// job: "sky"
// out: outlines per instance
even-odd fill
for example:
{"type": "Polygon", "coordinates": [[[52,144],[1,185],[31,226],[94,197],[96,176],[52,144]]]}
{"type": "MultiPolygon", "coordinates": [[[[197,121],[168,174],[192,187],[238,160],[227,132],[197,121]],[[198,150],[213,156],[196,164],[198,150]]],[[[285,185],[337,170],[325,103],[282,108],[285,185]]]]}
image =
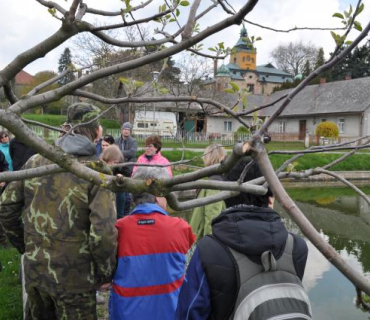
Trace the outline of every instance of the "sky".
{"type": "MultiPolygon", "coordinates": [[[[17,0],[7,1],[1,0],[0,5],[0,70],[8,64],[19,54],[31,48],[57,31],[62,23],[50,15],[45,7],[41,5],[35,0],[17,0]]],[[[355,8],[357,1],[353,0],[281,0],[277,1],[265,0],[260,0],[253,11],[245,19],[269,27],[280,29],[285,29],[295,27],[341,27],[340,19],[332,17],[333,13],[348,9],[350,4],[355,8]]],[[[277,33],[245,23],[249,35],[263,38],[256,43],[257,51],[257,64],[261,65],[272,61],[270,54],[273,49],[280,44],[301,41],[306,44],[310,42],[317,47],[323,47],[327,58],[333,50],[334,44],[329,31],[296,31],[288,33],[277,33]]],[[[65,47],[71,47],[71,42],[67,42],[26,67],[26,71],[33,75],[39,71],[48,70],[57,71],[59,58],[65,47]]],[[[224,42],[225,46],[232,47],[239,39],[240,26],[233,26],[204,41],[204,48],[212,47],[220,42],[224,42]]],[[[84,0],[89,7],[97,9],[116,11],[122,7],[123,2],[119,0],[84,0]]],[[[210,12],[208,16],[200,21],[201,28],[207,27],[225,18],[224,11],[217,9],[210,12]]],[[[165,2],[162,0],[154,0],[153,4],[140,13],[134,14],[139,18],[158,11],[158,5],[165,2]]],[[[370,20],[370,1],[364,1],[365,9],[358,19],[364,27],[370,20]]],[[[244,4],[246,0],[228,0],[237,10],[244,4]]],[[[53,0],[67,9],[72,0],[53,0]]],[[[86,15],[84,19],[90,22],[96,22],[96,16],[86,15]]],[[[349,35],[349,39],[354,39],[358,32],[353,30],[349,35]]],[[[201,8],[205,7],[211,2],[208,0],[202,0],[201,8]]],[[[133,5],[139,5],[143,0],[132,0],[133,5]]],[[[186,16],[183,10],[180,23],[184,23],[186,16]]],[[[121,22],[116,17],[115,23],[121,22]]],[[[206,53],[212,53],[206,49],[206,53]]],[[[158,23],[151,28],[157,27],[158,23]]]]}

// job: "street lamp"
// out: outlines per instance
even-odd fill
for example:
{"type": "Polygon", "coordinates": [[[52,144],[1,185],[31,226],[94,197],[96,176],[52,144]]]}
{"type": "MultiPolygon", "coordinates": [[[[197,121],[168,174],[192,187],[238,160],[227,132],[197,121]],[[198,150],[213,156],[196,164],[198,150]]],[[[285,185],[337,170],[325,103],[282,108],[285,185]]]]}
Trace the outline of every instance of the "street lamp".
{"type": "MultiPolygon", "coordinates": [[[[154,89],[154,94],[156,97],[157,93],[157,83],[159,75],[159,72],[157,71],[153,71],[151,72],[154,83],[155,84],[154,89]]],[[[155,133],[155,123],[156,125],[155,118],[155,105],[156,105],[154,101],[153,112],[153,133],[155,133]]]]}

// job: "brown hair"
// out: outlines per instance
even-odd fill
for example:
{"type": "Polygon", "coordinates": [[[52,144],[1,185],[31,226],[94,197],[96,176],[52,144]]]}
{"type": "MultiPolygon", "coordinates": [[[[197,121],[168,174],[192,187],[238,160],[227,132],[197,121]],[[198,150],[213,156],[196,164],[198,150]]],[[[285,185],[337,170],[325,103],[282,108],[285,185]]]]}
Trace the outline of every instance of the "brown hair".
{"type": "Polygon", "coordinates": [[[145,141],[145,146],[147,146],[151,144],[157,149],[157,154],[161,149],[161,138],[157,135],[151,135],[153,136],[149,136],[145,141]]]}
{"type": "Polygon", "coordinates": [[[98,135],[97,131],[99,127],[99,124],[95,123],[92,124],[79,126],[73,130],[73,133],[78,134],[85,136],[91,141],[93,142],[97,137],[98,135]]]}
{"type": "Polygon", "coordinates": [[[204,151],[204,155],[203,159],[205,166],[209,166],[220,163],[221,161],[225,159],[226,155],[226,151],[225,150],[221,145],[217,144],[210,144],[204,151]]]}
{"type": "Polygon", "coordinates": [[[110,145],[104,150],[101,156],[101,159],[106,162],[115,161],[120,163],[124,161],[124,158],[121,151],[118,146],[114,145],[110,145]]]}

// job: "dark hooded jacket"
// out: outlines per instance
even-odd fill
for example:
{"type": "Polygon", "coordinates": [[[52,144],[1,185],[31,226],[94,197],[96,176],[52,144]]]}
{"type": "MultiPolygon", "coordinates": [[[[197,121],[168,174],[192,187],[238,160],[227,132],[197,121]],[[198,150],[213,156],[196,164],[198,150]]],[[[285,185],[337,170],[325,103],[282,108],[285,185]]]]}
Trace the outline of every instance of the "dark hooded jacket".
{"type": "Polygon", "coordinates": [[[10,141],[9,146],[9,152],[12,159],[13,167],[13,171],[16,171],[21,170],[22,166],[26,163],[28,159],[36,153],[33,149],[28,146],[24,144],[16,138],[14,138],[10,141]]]}
{"type": "MultiPolygon", "coordinates": [[[[184,283],[181,289],[176,317],[176,319],[228,319],[233,312],[238,292],[237,276],[232,257],[226,246],[244,254],[255,263],[261,264],[260,255],[266,251],[271,251],[277,260],[283,253],[288,233],[278,213],[268,208],[261,208],[253,206],[239,205],[225,210],[216,218],[212,222],[212,230],[213,236],[207,236],[201,239],[190,263],[184,283]]],[[[294,265],[298,277],[302,279],[304,272],[308,251],[305,241],[297,235],[293,235],[294,241],[293,257],[294,265]]]]}

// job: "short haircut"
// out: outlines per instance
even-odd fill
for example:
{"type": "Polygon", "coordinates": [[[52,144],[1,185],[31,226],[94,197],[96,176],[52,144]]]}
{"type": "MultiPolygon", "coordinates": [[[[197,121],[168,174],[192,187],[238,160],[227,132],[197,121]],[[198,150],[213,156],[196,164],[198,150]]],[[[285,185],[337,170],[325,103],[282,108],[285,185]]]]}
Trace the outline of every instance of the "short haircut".
{"type": "Polygon", "coordinates": [[[161,149],[161,138],[157,135],[151,135],[153,136],[149,136],[145,141],[145,146],[152,144],[157,150],[158,153],[161,149]]]}
{"type": "Polygon", "coordinates": [[[138,194],[134,194],[133,197],[133,202],[134,202],[136,206],[140,204],[151,203],[156,203],[156,197],[153,195],[149,193],[142,193],[138,194]]]}
{"type": "MultiPolygon", "coordinates": [[[[258,195],[247,193],[242,192],[237,196],[229,198],[225,200],[226,207],[230,207],[241,204],[252,205],[259,207],[268,207],[269,203],[269,197],[272,197],[273,195],[269,187],[268,192],[264,195],[258,195]]],[[[249,157],[244,157],[240,159],[235,165],[229,172],[224,175],[224,181],[237,181],[240,177],[245,167],[253,160],[249,157]]],[[[255,160],[249,167],[243,180],[245,182],[258,178],[262,176],[258,163],[255,160]]]]}
{"type": "Polygon", "coordinates": [[[111,145],[113,145],[115,141],[114,140],[113,136],[109,135],[104,135],[102,139],[104,141],[110,144],[111,145]]]}
{"type": "Polygon", "coordinates": [[[221,145],[217,144],[210,144],[204,151],[204,155],[203,159],[205,166],[210,166],[215,164],[219,164],[222,160],[224,160],[226,156],[226,152],[224,148],[221,145]]]}
{"type": "Polygon", "coordinates": [[[106,162],[113,161],[121,163],[124,161],[124,158],[121,151],[118,146],[114,145],[110,145],[104,150],[101,156],[101,159],[106,162]]]}

